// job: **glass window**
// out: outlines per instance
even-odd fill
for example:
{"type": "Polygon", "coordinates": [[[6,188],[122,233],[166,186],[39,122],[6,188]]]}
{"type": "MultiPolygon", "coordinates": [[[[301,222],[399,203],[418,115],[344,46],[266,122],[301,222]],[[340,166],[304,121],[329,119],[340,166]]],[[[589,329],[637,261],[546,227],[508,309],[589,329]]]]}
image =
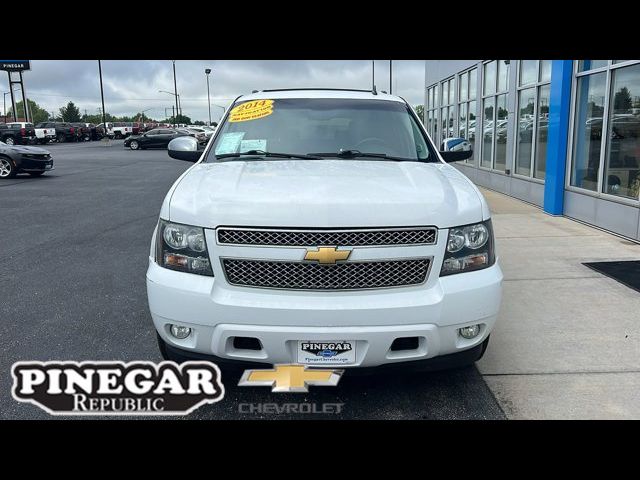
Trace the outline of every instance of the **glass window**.
{"type": "Polygon", "coordinates": [[[538,81],[538,60],[522,60],[520,63],[520,85],[527,85],[538,81]]]}
{"type": "Polygon", "coordinates": [[[448,107],[445,107],[441,109],[441,126],[442,124],[441,132],[443,136],[443,139],[447,137],[447,131],[448,111],[448,107]]]}
{"type": "Polygon", "coordinates": [[[449,120],[448,137],[455,137],[454,129],[455,117],[455,110],[453,106],[449,108],[449,120]]]}
{"type": "Polygon", "coordinates": [[[534,177],[540,179],[545,179],[546,163],[548,128],[548,122],[550,90],[550,85],[544,85],[539,87],[537,113],[536,138],[534,165],[534,177]]]}
{"type": "Polygon", "coordinates": [[[578,71],[580,72],[594,69],[604,67],[608,65],[608,60],[580,60],[578,63],[578,71]]]}
{"type": "Polygon", "coordinates": [[[433,102],[434,107],[438,107],[439,105],[439,99],[438,94],[439,88],[436,86],[433,87],[434,91],[434,104],[433,102]]]}
{"type": "Polygon", "coordinates": [[[531,176],[531,164],[533,131],[533,124],[535,104],[535,88],[530,88],[519,91],[518,100],[517,134],[516,157],[515,173],[526,176],[531,176]]]}
{"type": "Polygon", "coordinates": [[[460,101],[466,101],[468,97],[468,73],[466,72],[460,76],[460,96],[460,101]]]}
{"type": "Polygon", "coordinates": [[[496,61],[492,61],[484,65],[484,78],[483,85],[484,83],[483,92],[484,95],[495,93],[496,89],[496,61]]]}
{"type": "Polygon", "coordinates": [[[442,105],[447,105],[449,104],[448,91],[448,86],[446,81],[441,84],[442,92],[442,105]]]}
{"type": "Polygon", "coordinates": [[[454,91],[455,85],[454,79],[452,79],[448,81],[449,87],[449,104],[454,103],[455,95],[454,91]]]}
{"type": "Polygon", "coordinates": [[[541,78],[541,82],[549,82],[551,79],[551,66],[552,64],[550,60],[540,60],[541,78]]]}
{"type": "MultiPolygon", "coordinates": [[[[415,160],[427,159],[432,153],[420,134],[420,130],[406,106],[398,102],[369,99],[287,98],[274,100],[273,113],[251,121],[237,122],[224,121],[220,126],[213,148],[208,153],[207,161],[220,161],[215,155],[248,151],[251,147],[243,145],[249,141],[260,142],[263,150],[298,154],[305,154],[317,152],[326,153],[325,157],[332,158],[341,150],[355,149],[365,152],[375,152],[415,160]],[[282,135],[283,130],[289,134],[282,135]]],[[[260,161],[260,157],[242,157],[248,161],[260,161]]]]}
{"type": "Polygon", "coordinates": [[[476,98],[477,86],[477,69],[473,68],[475,69],[470,70],[469,73],[469,99],[471,100],[475,100],[476,98]]]}
{"type": "Polygon", "coordinates": [[[608,122],[607,148],[606,153],[603,192],[623,197],[638,199],[640,184],[640,119],[637,114],[640,113],[640,64],[630,66],[612,71],[610,104],[608,122]]]}
{"type": "Polygon", "coordinates": [[[502,60],[498,62],[498,83],[497,92],[503,92],[508,90],[509,66],[509,60],[502,60]]]}
{"type": "Polygon", "coordinates": [[[466,112],[467,106],[466,102],[459,105],[459,107],[458,136],[462,138],[467,138],[467,123],[466,125],[467,117],[466,112]]]}
{"type": "Polygon", "coordinates": [[[473,143],[475,140],[476,113],[476,101],[472,101],[468,103],[468,134],[469,135],[468,139],[473,143]]]}
{"type": "Polygon", "coordinates": [[[504,172],[506,168],[507,149],[506,151],[507,139],[508,113],[507,106],[507,94],[496,96],[496,111],[495,134],[495,163],[494,168],[504,172]]]}
{"type": "Polygon", "coordinates": [[[574,186],[596,191],[598,180],[605,96],[606,72],[602,72],[597,74],[580,77],[577,82],[576,105],[576,112],[575,116],[571,173],[570,184],[574,186]]]}
{"type": "Polygon", "coordinates": [[[491,167],[493,155],[493,141],[494,107],[494,101],[495,97],[487,97],[483,103],[483,143],[481,161],[481,166],[488,168],[491,167]]]}

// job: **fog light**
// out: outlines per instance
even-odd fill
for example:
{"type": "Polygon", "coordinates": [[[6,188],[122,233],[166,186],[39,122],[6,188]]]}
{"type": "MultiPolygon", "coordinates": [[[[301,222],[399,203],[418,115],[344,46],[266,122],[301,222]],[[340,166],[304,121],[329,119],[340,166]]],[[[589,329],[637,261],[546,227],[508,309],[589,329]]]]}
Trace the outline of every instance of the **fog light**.
{"type": "Polygon", "coordinates": [[[170,330],[171,333],[175,338],[179,339],[183,339],[189,336],[191,332],[191,328],[177,325],[171,325],[170,330]]]}
{"type": "Polygon", "coordinates": [[[479,333],[480,331],[480,325],[477,324],[475,325],[464,327],[459,329],[459,333],[463,338],[468,339],[472,339],[476,337],[479,333]]]}

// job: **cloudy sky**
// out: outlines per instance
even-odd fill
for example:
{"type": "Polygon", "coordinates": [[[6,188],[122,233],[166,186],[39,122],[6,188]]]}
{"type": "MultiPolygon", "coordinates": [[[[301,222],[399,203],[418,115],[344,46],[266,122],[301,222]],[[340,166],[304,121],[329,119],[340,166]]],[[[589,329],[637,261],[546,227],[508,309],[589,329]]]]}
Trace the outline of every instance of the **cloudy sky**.
{"type": "MultiPolygon", "coordinates": [[[[297,61],[248,61],[212,60],[194,61],[178,60],[176,64],[177,80],[183,113],[193,119],[206,121],[208,116],[205,67],[214,70],[210,76],[212,120],[218,120],[223,110],[212,105],[227,106],[237,95],[249,93],[256,89],[304,87],[371,88],[372,60],[344,61],[307,60],[297,61]]],[[[106,111],[115,115],[130,115],[149,109],[145,114],[158,119],[165,117],[165,107],[170,116],[173,96],[158,90],[174,91],[171,60],[102,61],[106,111]]],[[[28,96],[48,111],[56,111],[71,99],[83,113],[98,113],[100,94],[97,60],[79,61],[32,60],[30,71],[24,73],[25,88],[28,96]]],[[[424,61],[397,60],[393,62],[393,93],[401,95],[413,105],[423,103],[424,61]]],[[[375,64],[376,84],[379,90],[389,90],[389,60],[377,60],[375,64]]],[[[7,75],[0,75],[0,88],[8,92],[7,75]]],[[[10,101],[7,94],[8,110],[10,101]]]]}

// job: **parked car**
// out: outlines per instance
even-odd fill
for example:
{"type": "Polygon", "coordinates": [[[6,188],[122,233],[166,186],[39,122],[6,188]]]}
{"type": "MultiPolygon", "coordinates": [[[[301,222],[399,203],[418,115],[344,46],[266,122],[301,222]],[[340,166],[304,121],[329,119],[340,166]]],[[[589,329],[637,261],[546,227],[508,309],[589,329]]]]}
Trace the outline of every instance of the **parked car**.
{"type": "Polygon", "coordinates": [[[133,134],[133,128],[131,124],[124,122],[114,122],[112,129],[114,136],[114,138],[118,139],[125,138],[133,134]]]}
{"type": "Polygon", "coordinates": [[[5,124],[0,124],[0,140],[8,145],[26,145],[36,141],[36,135],[34,126],[32,123],[18,122],[12,122],[5,124]]]}
{"type": "Polygon", "coordinates": [[[124,143],[124,147],[134,150],[150,148],[167,148],[168,143],[175,138],[182,136],[186,136],[191,134],[175,129],[168,129],[161,128],[152,130],[141,135],[132,135],[125,139],[124,143]]]}
{"type": "Polygon", "coordinates": [[[105,131],[104,127],[100,125],[96,125],[92,123],[84,123],[84,126],[89,129],[90,135],[90,140],[96,141],[97,140],[101,140],[105,135],[105,131]]]}
{"type": "Polygon", "coordinates": [[[53,128],[55,131],[56,139],[58,143],[61,143],[69,141],[77,141],[77,127],[74,127],[71,123],[63,122],[44,122],[40,124],[43,128],[49,129],[53,128]]]}
{"type": "Polygon", "coordinates": [[[411,106],[403,98],[378,92],[315,90],[284,91],[270,90],[238,98],[207,149],[201,150],[196,140],[186,136],[172,140],[167,151],[172,158],[196,162],[170,188],[161,208],[158,223],[146,254],[149,261],[146,277],[149,306],[162,356],[170,360],[205,359],[352,368],[385,366],[432,369],[470,365],[484,355],[501,303],[503,275],[496,256],[490,209],[480,190],[465,175],[448,163],[471,158],[472,150],[438,152],[411,106]]]}
{"type": "Polygon", "coordinates": [[[144,132],[142,124],[138,122],[134,122],[131,124],[132,128],[132,135],[137,135],[144,132]]]}
{"type": "Polygon", "coordinates": [[[200,128],[181,128],[183,129],[178,129],[179,131],[183,131],[197,139],[198,143],[202,144],[206,143],[207,139],[205,132],[205,131],[200,128]]]}
{"type": "Polygon", "coordinates": [[[19,173],[23,172],[28,173],[32,176],[39,176],[49,170],[53,169],[53,162],[50,152],[39,147],[16,145],[9,145],[0,141],[0,179],[13,178],[19,173]]]}
{"type": "Polygon", "coordinates": [[[40,144],[45,144],[51,141],[56,141],[56,132],[55,127],[52,122],[42,122],[35,125],[36,142],[40,144]]]}
{"type": "Polygon", "coordinates": [[[81,123],[77,122],[79,123],[74,123],[70,124],[75,128],[76,137],[76,141],[90,141],[92,136],[91,130],[86,123],[81,123]]]}
{"type": "Polygon", "coordinates": [[[106,122],[106,128],[104,123],[101,123],[97,125],[98,128],[102,128],[104,130],[105,134],[108,138],[114,138],[115,134],[113,130],[113,123],[111,122],[106,122]]]}

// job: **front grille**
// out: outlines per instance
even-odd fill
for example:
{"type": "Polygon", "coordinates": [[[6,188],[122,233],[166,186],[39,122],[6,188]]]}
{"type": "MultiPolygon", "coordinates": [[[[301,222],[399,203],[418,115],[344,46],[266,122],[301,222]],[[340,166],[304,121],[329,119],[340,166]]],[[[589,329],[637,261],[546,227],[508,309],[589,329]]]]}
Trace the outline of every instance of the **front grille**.
{"type": "Polygon", "coordinates": [[[433,227],[417,227],[419,228],[350,230],[319,231],[315,230],[287,230],[219,228],[217,232],[218,242],[222,244],[251,245],[282,246],[370,246],[397,245],[414,245],[435,244],[437,228],[433,227]]]}
{"type": "Polygon", "coordinates": [[[242,286],[284,289],[313,290],[333,290],[366,289],[418,285],[425,282],[429,270],[430,258],[423,258],[400,260],[338,263],[333,265],[325,265],[314,263],[234,259],[221,259],[229,284],[242,286]]]}

